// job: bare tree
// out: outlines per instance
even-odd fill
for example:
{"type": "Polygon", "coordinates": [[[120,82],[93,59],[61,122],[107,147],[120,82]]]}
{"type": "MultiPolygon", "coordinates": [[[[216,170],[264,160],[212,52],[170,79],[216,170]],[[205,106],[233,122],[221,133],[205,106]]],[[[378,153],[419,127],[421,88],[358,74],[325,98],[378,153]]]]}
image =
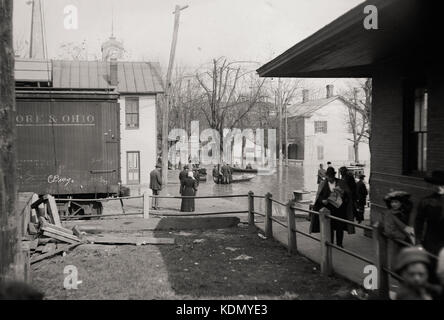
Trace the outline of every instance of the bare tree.
{"type": "Polygon", "coordinates": [[[28,41],[24,39],[23,34],[22,35],[14,39],[14,53],[15,57],[17,57],[24,58],[29,56],[29,43],[28,41]]]}
{"type": "MultiPolygon", "coordinates": [[[[244,70],[239,62],[230,62],[225,58],[219,58],[213,60],[210,68],[200,73],[196,73],[196,78],[205,96],[205,103],[200,104],[200,108],[210,128],[217,130],[221,139],[223,136],[223,129],[227,128],[231,129],[235,128],[254,107],[260,95],[265,79],[260,79],[256,77],[255,83],[251,86],[252,90],[249,98],[246,102],[245,107],[233,117],[235,108],[240,106],[240,102],[238,96],[242,81],[246,79],[246,75],[253,72],[244,70]]],[[[223,156],[223,143],[220,143],[220,155],[223,156]]]]}
{"type": "Polygon", "coordinates": [[[353,142],[354,156],[356,162],[359,162],[359,145],[362,141],[368,143],[371,135],[371,115],[372,93],[372,86],[371,79],[356,80],[356,84],[343,93],[343,95],[348,101],[348,115],[347,120],[352,137],[350,140],[353,142]]]}
{"type": "Polygon", "coordinates": [[[277,79],[269,82],[267,87],[268,91],[268,95],[274,97],[275,106],[273,114],[275,116],[269,118],[272,122],[274,127],[277,128],[278,134],[278,140],[279,144],[278,149],[278,155],[281,160],[282,156],[282,146],[285,141],[285,149],[284,153],[287,160],[288,158],[288,153],[287,132],[288,134],[287,122],[283,125],[284,118],[286,121],[286,116],[287,106],[293,103],[296,96],[297,91],[302,85],[302,79],[277,79]]]}

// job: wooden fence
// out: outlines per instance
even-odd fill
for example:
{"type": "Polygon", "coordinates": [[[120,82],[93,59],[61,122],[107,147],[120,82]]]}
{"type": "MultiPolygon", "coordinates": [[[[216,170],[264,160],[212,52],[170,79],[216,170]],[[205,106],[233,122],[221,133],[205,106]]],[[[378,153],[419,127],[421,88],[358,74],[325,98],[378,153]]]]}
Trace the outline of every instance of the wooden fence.
{"type": "MultiPolygon", "coordinates": [[[[295,206],[296,202],[294,200],[290,200],[286,203],[273,199],[272,194],[268,193],[263,196],[256,196],[251,190],[248,194],[209,196],[153,196],[146,193],[139,196],[110,198],[102,199],[57,199],[57,201],[107,201],[142,198],[143,200],[143,211],[136,213],[126,213],[111,215],[86,216],[87,218],[100,217],[123,216],[136,214],[143,215],[146,220],[150,215],[161,216],[188,217],[199,216],[208,216],[230,214],[248,214],[248,224],[253,227],[255,226],[255,215],[260,216],[264,218],[264,232],[266,237],[273,238],[273,223],[278,224],[287,229],[288,242],[287,247],[289,253],[294,254],[298,252],[297,237],[297,233],[320,243],[320,255],[319,259],[320,263],[321,273],[325,275],[331,275],[334,271],[334,267],[332,261],[332,250],[333,248],[346,254],[376,267],[378,272],[378,293],[381,299],[389,299],[389,285],[390,277],[401,280],[400,276],[389,268],[389,264],[388,237],[384,234],[382,226],[379,223],[372,226],[368,226],[356,223],[352,221],[342,219],[331,215],[328,209],[324,208],[318,212],[302,208],[295,206]],[[149,198],[168,199],[182,199],[186,198],[201,199],[226,198],[247,198],[248,208],[245,210],[210,212],[172,213],[166,213],[150,212],[149,198]],[[375,258],[373,260],[363,256],[358,253],[338,246],[330,241],[331,237],[331,220],[340,221],[358,228],[371,232],[373,241],[374,254],[375,258]],[[320,223],[320,237],[318,238],[297,228],[296,218],[301,212],[305,214],[314,215],[318,215],[320,223]],[[286,214],[286,223],[273,216],[273,204],[285,208],[286,214]],[[260,212],[255,210],[255,199],[263,199],[265,202],[265,212],[260,212]]],[[[409,246],[410,244],[397,240],[389,240],[394,241],[403,246],[409,246]]],[[[437,257],[429,254],[432,259],[437,259],[437,257]]]]}
{"type": "MultiPolygon", "coordinates": [[[[249,200],[249,222],[254,220],[254,213],[265,218],[264,231],[267,237],[273,237],[273,223],[277,223],[287,229],[288,241],[287,248],[289,253],[298,253],[297,239],[296,234],[300,234],[320,243],[320,263],[321,273],[325,275],[331,275],[334,270],[332,259],[332,249],[334,248],[346,254],[376,267],[378,272],[377,281],[378,294],[381,299],[389,299],[389,290],[390,276],[401,282],[401,277],[390,269],[388,263],[389,259],[388,242],[393,241],[402,246],[412,246],[409,243],[398,240],[391,240],[385,235],[381,224],[377,223],[372,226],[368,226],[356,223],[352,221],[342,219],[331,215],[329,209],[323,208],[319,212],[300,208],[295,206],[295,201],[291,200],[285,203],[273,199],[271,194],[267,193],[265,197],[256,196],[250,191],[249,198],[265,199],[265,213],[254,212],[254,201],[249,200]],[[331,242],[331,220],[340,221],[371,232],[372,236],[375,260],[363,256],[359,253],[348,250],[338,246],[331,242]],[[302,212],[313,215],[318,215],[320,223],[320,237],[319,239],[306,232],[297,229],[297,225],[296,220],[297,212],[302,212]],[[273,203],[286,208],[287,224],[281,221],[272,216],[273,203]]],[[[437,257],[429,253],[427,254],[433,259],[437,259],[437,257]]]]}

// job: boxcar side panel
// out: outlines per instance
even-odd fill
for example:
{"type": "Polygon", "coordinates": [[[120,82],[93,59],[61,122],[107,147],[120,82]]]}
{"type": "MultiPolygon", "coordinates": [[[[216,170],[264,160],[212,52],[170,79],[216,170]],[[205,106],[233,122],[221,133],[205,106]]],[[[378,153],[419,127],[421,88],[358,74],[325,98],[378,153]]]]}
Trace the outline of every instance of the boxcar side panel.
{"type": "Polygon", "coordinates": [[[119,172],[119,142],[118,103],[111,100],[103,101],[54,99],[50,100],[17,99],[17,109],[16,120],[18,140],[18,162],[19,190],[35,192],[41,194],[46,193],[62,195],[73,194],[102,194],[118,192],[119,172]]]}

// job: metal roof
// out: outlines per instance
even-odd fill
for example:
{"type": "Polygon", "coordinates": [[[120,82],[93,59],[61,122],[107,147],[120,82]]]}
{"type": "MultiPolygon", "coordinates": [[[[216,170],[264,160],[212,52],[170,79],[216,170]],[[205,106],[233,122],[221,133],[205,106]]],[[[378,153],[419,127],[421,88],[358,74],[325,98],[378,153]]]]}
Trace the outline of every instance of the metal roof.
{"type": "MultiPolygon", "coordinates": [[[[16,59],[15,76],[15,80],[23,82],[32,81],[48,81],[48,74],[51,74],[52,88],[77,89],[111,89],[115,87],[109,83],[110,66],[110,62],[104,61],[80,61],[74,60],[70,61],[66,60],[37,61],[26,59],[16,59]]],[[[151,62],[133,62],[117,61],[118,78],[117,91],[122,94],[149,94],[160,93],[164,91],[163,83],[160,74],[160,64],[151,62]]]]}
{"type": "Polygon", "coordinates": [[[320,99],[310,100],[306,102],[297,103],[287,107],[287,111],[288,117],[311,117],[314,113],[328,104],[338,99],[347,104],[348,102],[342,97],[337,95],[329,98],[324,98],[320,99]]]}
{"type": "Polygon", "coordinates": [[[48,60],[33,60],[17,58],[15,60],[15,77],[16,81],[31,82],[47,82],[51,81],[52,67],[52,63],[48,60]]]}

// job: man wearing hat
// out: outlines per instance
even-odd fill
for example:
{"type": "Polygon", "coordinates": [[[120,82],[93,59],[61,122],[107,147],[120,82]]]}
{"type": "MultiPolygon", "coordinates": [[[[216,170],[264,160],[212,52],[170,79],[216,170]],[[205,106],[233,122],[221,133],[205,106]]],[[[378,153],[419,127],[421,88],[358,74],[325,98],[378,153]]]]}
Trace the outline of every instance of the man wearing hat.
{"type": "MultiPolygon", "coordinates": [[[[314,211],[318,211],[325,207],[330,211],[331,215],[343,219],[353,221],[353,216],[350,191],[345,182],[336,178],[336,172],[332,166],[326,169],[326,179],[319,184],[315,202],[313,208],[314,211]]],[[[344,230],[351,234],[355,233],[354,226],[337,220],[332,219],[331,224],[331,242],[333,243],[335,233],[336,235],[336,244],[341,247],[343,247],[344,230]]],[[[316,233],[320,232],[319,215],[312,215],[309,230],[310,233],[316,233]]]]}
{"type": "Polygon", "coordinates": [[[357,202],[357,216],[356,216],[358,223],[360,223],[364,220],[364,216],[366,201],[368,193],[366,186],[364,181],[365,175],[361,174],[359,176],[359,180],[356,184],[357,202]]]}
{"type": "Polygon", "coordinates": [[[438,255],[440,249],[444,247],[444,171],[433,171],[431,176],[425,177],[425,181],[429,182],[435,186],[436,191],[430,195],[421,200],[418,206],[415,222],[415,233],[418,240],[418,244],[422,244],[425,249],[434,255],[438,255]]]}
{"type": "MultiPolygon", "coordinates": [[[[161,166],[160,164],[156,164],[155,169],[150,172],[150,189],[152,190],[152,194],[155,196],[159,195],[159,193],[162,188],[162,179],[160,170],[161,166]]],[[[157,210],[159,209],[158,204],[158,198],[153,198],[152,205],[152,209],[157,210]]]]}

